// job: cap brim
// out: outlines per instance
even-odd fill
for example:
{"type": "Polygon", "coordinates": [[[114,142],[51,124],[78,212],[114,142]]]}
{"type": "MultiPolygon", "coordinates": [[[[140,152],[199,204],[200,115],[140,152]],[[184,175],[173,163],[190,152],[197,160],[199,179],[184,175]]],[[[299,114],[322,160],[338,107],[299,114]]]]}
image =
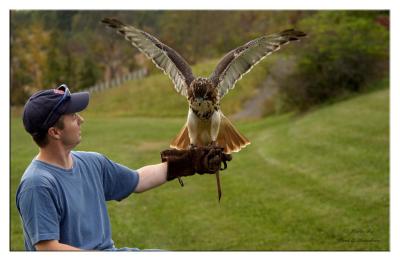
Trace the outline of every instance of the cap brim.
{"type": "Polygon", "coordinates": [[[72,92],[70,101],[66,109],[66,112],[64,113],[74,113],[79,112],[85,109],[87,106],[89,102],[89,93],[87,92],[80,92],[78,93],[73,93],[72,92]]]}

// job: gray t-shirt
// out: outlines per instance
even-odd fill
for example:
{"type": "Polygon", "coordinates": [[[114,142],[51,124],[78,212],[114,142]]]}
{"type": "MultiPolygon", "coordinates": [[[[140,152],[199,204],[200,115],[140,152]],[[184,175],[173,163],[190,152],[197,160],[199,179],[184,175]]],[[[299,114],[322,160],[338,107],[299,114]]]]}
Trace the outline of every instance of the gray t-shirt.
{"type": "Polygon", "coordinates": [[[16,204],[22,220],[25,242],[25,249],[30,250],[35,250],[35,244],[43,240],[57,240],[61,243],[84,249],[90,249],[101,250],[113,248],[114,243],[111,237],[111,227],[105,201],[112,200],[122,200],[131,194],[135,189],[139,181],[139,177],[137,172],[110,160],[98,153],[90,152],[72,152],[73,167],[68,170],[34,159],[28,167],[22,177],[16,196],[16,204]]]}

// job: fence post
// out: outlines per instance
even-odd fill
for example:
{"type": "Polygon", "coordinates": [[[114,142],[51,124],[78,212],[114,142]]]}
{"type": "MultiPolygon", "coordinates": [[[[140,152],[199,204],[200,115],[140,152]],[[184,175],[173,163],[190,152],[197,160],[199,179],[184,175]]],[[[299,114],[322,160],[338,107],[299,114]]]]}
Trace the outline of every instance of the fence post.
{"type": "Polygon", "coordinates": [[[89,92],[90,93],[98,92],[121,85],[127,81],[132,80],[138,80],[144,78],[147,74],[147,69],[145,68],[140,68],[142,69],[135,70],[123,75],[118,75],[112,79],[107,81],[100,82],[86,88],[85,91],[89,92]]]}

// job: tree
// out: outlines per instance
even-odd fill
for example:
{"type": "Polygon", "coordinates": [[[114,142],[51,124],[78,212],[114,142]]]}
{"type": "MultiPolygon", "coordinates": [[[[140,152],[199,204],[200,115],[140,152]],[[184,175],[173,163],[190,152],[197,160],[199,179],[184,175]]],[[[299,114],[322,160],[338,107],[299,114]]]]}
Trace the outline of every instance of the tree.
{"type": "Polygon", "coordinates": [[[12,32],[11,39],[11,103],[12,105],[24,103],[30,94],[42,88],[44,83],[44,76],[43,69],[47,61],[47,49],[49,45],[49,33],[44,30],[43,26],[40,22],[36,22],[12,32]]]}
{"type": "Polygon", "coordinates": [[[88,57],[85,57],[83,62],[79,70],[78,75],[78,89],[85,89],[90,87],[94,85],[98,79],[99,74],[93,61],[91,57],[87,56],[88,57]]]}
{"type": "Polygon", "coordinates": [[[296,49],[299,59],[297,71],[286,81],[282,89],[282,93],[287,103],[301,110],[305,110],[317,104],[351,93],[363,91],[368,82],[384,75],[388,67],[388,59],[389,37],[387,29],[376,21],[377,12],[353,11],[349,12],[341,11],[322,11],[300,22],[300,28],[310,36],[302,41],[301,47],[296,49]]]}
{"type": "Polygon", "coordinates": [[[59,31],[53,30],[50,36],[50,39],[47,62],[45,70],[45,83],[46,87],[51,88],[49,87],[54,86],[61,83],[62,68],[63,68],[61,51],[60,49],[60,45],[62,44],[60,40],[60,35],[59,31]]]}

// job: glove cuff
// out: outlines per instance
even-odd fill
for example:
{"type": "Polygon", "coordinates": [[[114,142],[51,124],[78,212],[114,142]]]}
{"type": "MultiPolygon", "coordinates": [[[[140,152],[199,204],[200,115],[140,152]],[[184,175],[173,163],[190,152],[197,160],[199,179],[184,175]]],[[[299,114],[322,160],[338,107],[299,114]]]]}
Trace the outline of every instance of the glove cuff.
{"type": "Polygon", "coordinates": [[[166,158],[167,164],[167,181],[173,180],[174,179],[178,177],[194,175],[196,173],[191,165],[191,161],[192,160],[188,159],[188,155],[177,156],[171,156],[166,158]]]}

